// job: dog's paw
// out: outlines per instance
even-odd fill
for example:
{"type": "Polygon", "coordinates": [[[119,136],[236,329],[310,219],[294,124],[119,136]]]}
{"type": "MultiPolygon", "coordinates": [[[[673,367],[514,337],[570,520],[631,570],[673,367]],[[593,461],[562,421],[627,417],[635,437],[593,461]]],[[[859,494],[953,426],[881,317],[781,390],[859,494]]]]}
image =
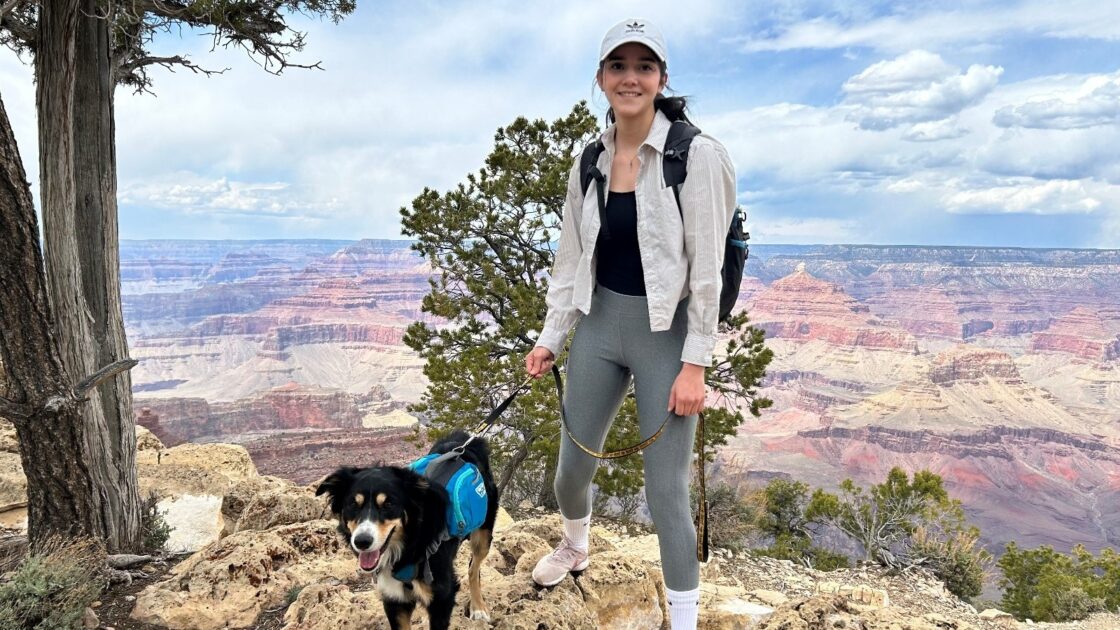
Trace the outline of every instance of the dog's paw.
{"type": "Polygon", "coordinates": [[[489,623],[491,620],[490,616],[485,609],[479,609],[471,611],[470,618],[473,620],[478,620],[483,621],[489,623]]]}

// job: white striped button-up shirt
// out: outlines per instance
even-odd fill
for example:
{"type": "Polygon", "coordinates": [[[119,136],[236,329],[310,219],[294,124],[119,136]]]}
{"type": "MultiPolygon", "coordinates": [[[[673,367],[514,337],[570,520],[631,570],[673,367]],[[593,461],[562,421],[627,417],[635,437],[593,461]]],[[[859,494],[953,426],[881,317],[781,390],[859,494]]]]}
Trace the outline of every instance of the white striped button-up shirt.
{"type": "MultiPolygon", "coordinates": [[[[727,233],[736,205],[736,181],[734,169],[725,147],[705,133],[694,137],[688,154],[687,177],[680,189],[681,207],[679,211],[672,188],[665,188],[661,162],[665,141],[672,122],[658,110],[646,139],[637,151],[640,163],[635,192],[637,208],[637,233],[652,332],[669,330],[678,301],[691,295],[687,310],[687,333],[681,361],[709,367],[716,341],[722,266],[727,233]]],[[[600,154],[597,166],[607,177],[605,184],[592,183],[586,196],[582,192],[578,155],[570,172],[560,238],[546,298],[547,315],[536,344],[558,355],[568,333],[582,315],[589,312],[595,281],[595,248],[601,223],[594,186],[602,185],[609,191],[611,166],[615,151],[613,125],[600,136],[606,149],[600,154]]]]}

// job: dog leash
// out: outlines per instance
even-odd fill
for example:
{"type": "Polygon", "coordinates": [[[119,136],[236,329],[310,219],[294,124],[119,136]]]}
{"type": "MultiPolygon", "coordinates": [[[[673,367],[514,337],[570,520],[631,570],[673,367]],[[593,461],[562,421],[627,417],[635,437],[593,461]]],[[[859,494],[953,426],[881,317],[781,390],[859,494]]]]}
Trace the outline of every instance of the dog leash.
{"type": "MultiPolygon", "coordinates": [[[[568,426],[563,402],[564,396],[562,379],[559,369],[554,363],[551,369],[557,390],[560,413],[561,425],[566,434],[575,445],[588,454],[599,459],[608,460],[624,457],[642,451],[660,438],[669,422],[676,414],[669,410],[661,425],[654,434],[638,443],[618,450],[601,452],[590,448],[581,443],[571,432],[568,426]]],[[[705,424],[704,415],[701,411],[698,415],[697,428],[700,450],[697,466],[699,493],[696,521],[697,541],[697,557],[700,562],[707,562],[709,557],[709,534],[707,526],[708,512],[705,477],[705,424]]],[[[463,453],[466,447],[475,439],[482,436],[504,412],[518,395],[535,379],[530,375],[518,386],[476,426],[464,443],[454,448],[442,457],[446,458],[463,453]]]]}
{"type": "MultiPolygon", "coordinates": [[[[697,559],[701,562],[707,562],[709,557],[709,534],[707,526],[708,512],[708,503],[706,497],[705,468],[705,424],[704,415],[701,411],[698,415],[697,432],[700,446],[697,467],[699,494],[696,521],[697,543],[697,559]]],[[[649,437],[634,445],[613,451],[602,452],[589,448],[576,439],[568,427],[563,401],[564,397],[562,380],[558,367],[553,363],[552,372],[556,385],[560,410],[561,425],[569,438],[575,445],[588,454],[599,459],[617,459],[643,450],[657,440],[662,434],[668,423],[676,414],[670,411],[656,432],[649,437]]]]}

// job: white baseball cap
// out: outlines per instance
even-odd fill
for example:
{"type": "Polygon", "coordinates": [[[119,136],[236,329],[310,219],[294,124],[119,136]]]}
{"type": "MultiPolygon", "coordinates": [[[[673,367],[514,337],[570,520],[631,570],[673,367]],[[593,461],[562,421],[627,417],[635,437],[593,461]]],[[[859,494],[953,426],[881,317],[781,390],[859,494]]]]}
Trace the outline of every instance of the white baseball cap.
{"type": "Polygon", "coordinates": [[[606,34],[602,42],[600,54],[600,62],[606,59],[613,50],[626,43],[639,43],[649,47],[661,61],[667,64],[667,49],[664,38],[659,29],[647,20],[641,19],[629,19],[621,22],[612,27],[606,34]]]}

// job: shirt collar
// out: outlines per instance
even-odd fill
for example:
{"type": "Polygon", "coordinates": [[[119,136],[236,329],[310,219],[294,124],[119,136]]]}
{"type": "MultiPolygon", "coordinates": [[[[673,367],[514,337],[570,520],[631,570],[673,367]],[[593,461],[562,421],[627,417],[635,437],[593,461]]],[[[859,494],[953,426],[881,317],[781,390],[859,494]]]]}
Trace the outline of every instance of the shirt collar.
{"type": "MultiPolygon", "coordinates": [[[[665,114],[659,110],[655,110],[655,117],[646,138],[643,142],[644,145],[648,145],[655,149],[659,154],[663,151],[668,132],[672,124],[665,114]]],[[[600,138],[606,148],[613,154],[615,149],[615,129],[618,123],[612,123],[603,133],[600,138]]]]}

